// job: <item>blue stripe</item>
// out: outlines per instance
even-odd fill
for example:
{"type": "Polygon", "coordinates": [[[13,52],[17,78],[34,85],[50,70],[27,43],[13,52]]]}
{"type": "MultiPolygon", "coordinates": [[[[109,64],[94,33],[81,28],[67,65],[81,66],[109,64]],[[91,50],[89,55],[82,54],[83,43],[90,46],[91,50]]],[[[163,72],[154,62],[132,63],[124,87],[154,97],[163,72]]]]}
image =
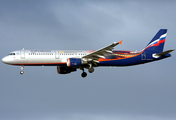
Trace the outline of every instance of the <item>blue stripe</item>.
{"type": "Polygon", "coordinates": [[[162,38],[159,39],[162,40],[166,38],[167,37],[164,37],[162,38]]]}

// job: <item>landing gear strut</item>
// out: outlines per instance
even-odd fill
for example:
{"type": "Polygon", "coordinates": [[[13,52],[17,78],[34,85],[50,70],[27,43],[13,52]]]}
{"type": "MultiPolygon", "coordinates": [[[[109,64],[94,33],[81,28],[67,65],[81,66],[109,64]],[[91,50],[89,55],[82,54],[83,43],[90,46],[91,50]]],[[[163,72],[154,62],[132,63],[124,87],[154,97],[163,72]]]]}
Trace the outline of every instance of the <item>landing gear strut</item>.
{"type": "Polygon", "coordinates": [[[85,73],[84,70],[83,66],[82,68],[80,68],[83,72],[81,75],[84,79],[87,75],[86,71],[85,73]]]}
{"type": "Polygon", "coordinates": [[[88,69],[89,73],[93,73],[94,71],[94,67],[93,69],[92,64],[89,64],[89,71],[88,69]]]}
{"type": "Polygon", "coordinates": [[[24,66],[21,66],[21,69],[20,74],[22,75],[24,72],[24,66]]]}

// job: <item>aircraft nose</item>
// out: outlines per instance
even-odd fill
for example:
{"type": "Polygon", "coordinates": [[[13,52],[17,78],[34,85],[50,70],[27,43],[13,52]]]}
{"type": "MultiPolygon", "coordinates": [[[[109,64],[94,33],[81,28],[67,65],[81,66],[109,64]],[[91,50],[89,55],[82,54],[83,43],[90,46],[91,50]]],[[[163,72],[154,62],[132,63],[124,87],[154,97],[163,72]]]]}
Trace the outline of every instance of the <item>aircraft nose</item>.
{"type": "Polygon", "coordinates": [[[5,63],[6,62],[6,58],[4,58],[6,57],[2,58],[2,62],[5,63]]]}
{"type": "Polygon", "coordinates": [[[3,57],[5,58],[2,58],[2,62],[8,64],[9,60],[7,57],[3,57]]]}

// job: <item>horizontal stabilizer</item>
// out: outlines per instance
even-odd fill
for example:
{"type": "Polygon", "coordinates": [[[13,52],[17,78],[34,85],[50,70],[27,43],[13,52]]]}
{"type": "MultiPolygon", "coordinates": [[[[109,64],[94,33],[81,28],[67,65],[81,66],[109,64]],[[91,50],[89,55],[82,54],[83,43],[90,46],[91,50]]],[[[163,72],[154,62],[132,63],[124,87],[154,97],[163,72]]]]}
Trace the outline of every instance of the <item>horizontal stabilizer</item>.
{"type": "Polygon", "coordinates": [[[175,50],[176,49],[170,49],[172,50],[168,50],[160,53],[154,54],[153,55],[154,58],[159,58],[157,57],[163,56],[175,50]]]}

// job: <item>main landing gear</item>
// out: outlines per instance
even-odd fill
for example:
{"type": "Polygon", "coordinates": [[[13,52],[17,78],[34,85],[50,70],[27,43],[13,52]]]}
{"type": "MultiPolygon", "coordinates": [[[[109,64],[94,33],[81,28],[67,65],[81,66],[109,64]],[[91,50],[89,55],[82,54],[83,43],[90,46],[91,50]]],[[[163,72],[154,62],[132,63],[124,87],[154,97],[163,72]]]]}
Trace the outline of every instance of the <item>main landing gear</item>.
{"type": "Polygon", "coordinates": [[[93,69],[92,64],[89,64],[89,70],[88,68],[89,73],[93,73],[94,71],[94,67],[93,69]]]}
{"type": "Polygon", "coordinates": [[[84,78],[88,75],[86,74],[88,73],[84,72],[80,75],[84,78]]]}
{"type": "Polygon", "coordinates": [[[85,73],[84,70],[84,68],[82,67],[80,68],[83,72],[81,75],[84,79],[87,75],[86,71],[85,73]]]}
{"type": "MultiPolygon", "coordinates": [[[[93,73],[94,71],[94,67],[93,69],[92,64],[89,64],[89,68],[88,69],[89,73],[93,73]]],[[[83,72],[81,75],[84,79],[87,75],[86,71],[85,73],[83,66],[82,68],[80,68],[83,72]]]]}
{"type": "Polygon", "coordinates": [[[21,66],[21,70],[20,73],[21,75],[24,74],[24,66],[21,66]]]}

